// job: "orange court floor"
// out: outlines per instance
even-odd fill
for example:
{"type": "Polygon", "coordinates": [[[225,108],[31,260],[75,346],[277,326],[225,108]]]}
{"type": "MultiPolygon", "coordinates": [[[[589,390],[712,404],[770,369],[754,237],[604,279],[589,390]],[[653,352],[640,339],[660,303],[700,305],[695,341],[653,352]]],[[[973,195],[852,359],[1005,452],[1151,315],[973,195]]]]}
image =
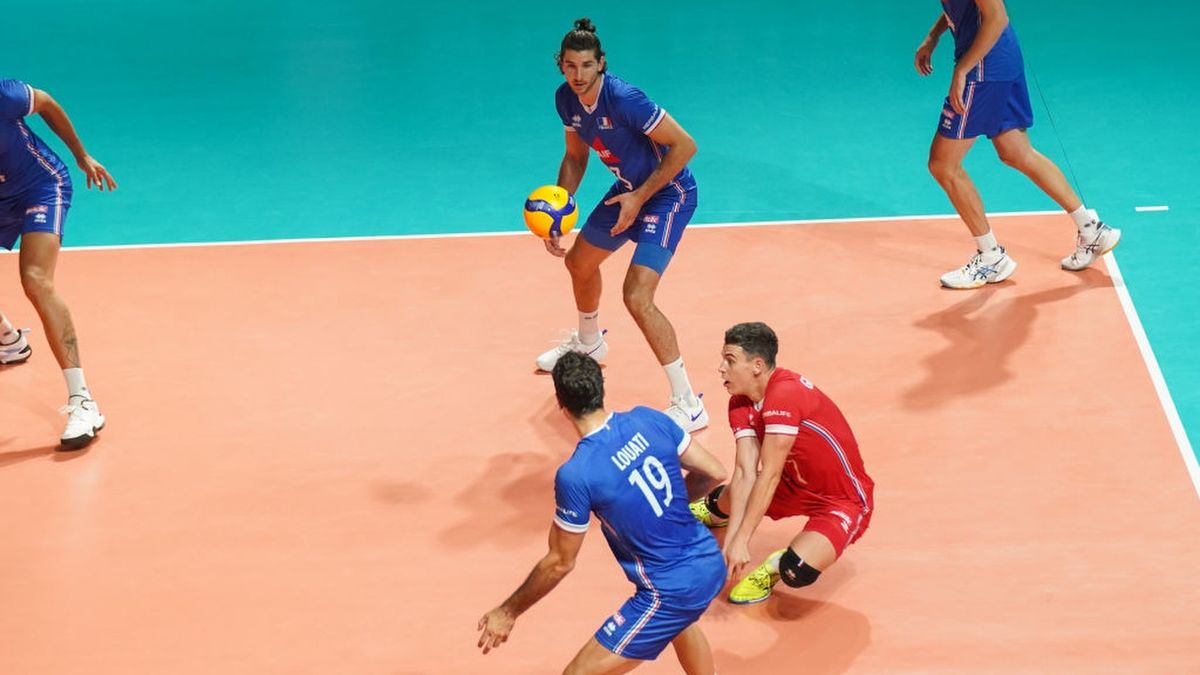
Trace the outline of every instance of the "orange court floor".
{"type": "MultiPolygon", "coordinates": [[[[63,251],[57,278],[75,318],[89,380],[109,425],[84,453],[55,453],[65,389],[32,310],[19,292],[16,255],[0,255],[0,307],[20,325],[34,327],[32,360],[0,371],[0,674],[190,674],[337,673],[407,675],[557,673],[631,590],[595,527],[571,576],[519,620],[509,642],[485,657],[476,648],[478,618],[513,591],[544,552],[553,510],[553,474],[574,447],[573,430],[555,407],[550,378],[534,371],[533,358],[576,319],[566,272],[529,236],[482,236],[63,251]]],[[[689,231],[660,288],[659,304],[675,325],[693,383],[704,393],[714,423],[696,437],[730,465],[734,446],[724,415],[727,397],[715,372],[724,329],[738,321],[765,320],[781,335],[780,365],[802,372],[838,402],[854,428],[877,492],[871,529],[813,587],[783,588],[763,604],[737,608],[718,598],[701,621],[723,675],[781,673],[1200,673],[1200,504],[1105,264],[1075,275],[1058,269],[1073,232],[1061,216],[998,217],[1020,267],[1010,281],[970,293],[941,290],[936,277],[970,254],[961,222],[951,219],[706,228],[689,231]]],[[[608,262],[602,318],[612,350],[605,369],[609,408],[667,404],[667,382],[620,300],[627,249],[608,262]]],[[[752,546],[758,557],[781,546],[803,525],[797,520],[764,523],[752,546]]],[[[679,673],[671,649],[638,673],[679,673]]]]}

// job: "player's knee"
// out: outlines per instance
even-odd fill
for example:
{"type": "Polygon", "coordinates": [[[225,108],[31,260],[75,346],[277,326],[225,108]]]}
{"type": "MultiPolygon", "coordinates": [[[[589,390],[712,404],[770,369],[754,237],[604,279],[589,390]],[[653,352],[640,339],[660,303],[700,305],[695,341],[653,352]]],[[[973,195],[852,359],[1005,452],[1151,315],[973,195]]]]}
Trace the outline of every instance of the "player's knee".
{"type": "Polygon", "coordinates": [[[53,278],[40,267],[30,267],[21,270],[20,276],[23,290],[28,298],[34,302],[53,294],[54,290],[53,278]]]}
{"type": "Polygon", "coordinates": [[[998,156],[1003,163],[1015,169],[1021,170],[1029,164],[1031,157],[1030,153],[1023,150],[998,150],[997,151],[998,156]]]}
{"type": "Polygon", "coordinates": [[[822,572],[804,562],[789,546],[780,558],[779,568],[781,580],[790,587],[798,588],[810,585],[816,581],[822,572]]]}
{"type": "Polygon", "coordinates": [[[951,179],[959,169],[959,165],[957,162],[935,157],[930,157],[927,166],[930,173],[939,183],[943,183],[951,179]]]}
{"type": "Polygon", "coordinates": [[[653,290],[642,287],[627,284],[623,290],[623,297],[624,303],[629,312],[635,317],[643,316],[654,306],[654,297],[653,290]]]}

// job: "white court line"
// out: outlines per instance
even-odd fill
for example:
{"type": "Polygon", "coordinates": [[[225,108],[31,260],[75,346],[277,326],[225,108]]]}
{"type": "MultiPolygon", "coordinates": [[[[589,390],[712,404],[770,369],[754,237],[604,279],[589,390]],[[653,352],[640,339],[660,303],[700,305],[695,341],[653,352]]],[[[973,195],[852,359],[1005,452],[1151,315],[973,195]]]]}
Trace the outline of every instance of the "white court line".
{"type": "Polygon", "coordinates": [[[1169,211],[1169,206],[1165,205],[1157,205],[1153,206],[1135,206],[1135,212],[1162,212],[1169,211]]]}
{"type": "MultiPolygon", "coordinates": [[[[1113,255],[1108,253],[1104,258],[1121,304],[1147,368],[1198,495],[1200,495],[1200,468],[1158,364],[1113,255]]],[[[142,249],[311,243],[321,243],[505,236],[530,236],[524,229],[514,231],[424,235],[392,235],[241,241],[99,246],[64,248],[63,251],[142,249]]],[[[823,219],[698,224],[688,226],[703,228],[733,228],[783,225],[855,222],[882,222],[912,220],[938,220],[960,218],[955,214],[823,219]]],[[[987,215],[997,217],[1012,216],[1055,215],[1062,211],[991,212],[987,215]]]]}
{"type": "Polygon", "coordinates": [[[1159,365],[1124,281],[1115,257],[1110,253],[1105,255],[1104,259],[1122,307],[1157,394],[1198,496],[1200,496],[1200,467],[1159,365]]]}
{"type": "MultiPolygon", "coordinates": [[[[64,247],[62,252],[75,251],[185,248],[317,243],[437,239],[516,236],[530,236],[528,231],[515,229],[506,231],[404,235],[380,235],[227,241],[143,244],[64,247]]],[[[728,223],[689,224],[687,228],[732,228],[839,223],[959,219],[957,214],[839,218],[775,221],[759,221],[728,223]]],[[[1064,212],[1056,211],[1028,211],[988,213],[988,217],[1009,217],[1059,215],[1064,212]]]]}

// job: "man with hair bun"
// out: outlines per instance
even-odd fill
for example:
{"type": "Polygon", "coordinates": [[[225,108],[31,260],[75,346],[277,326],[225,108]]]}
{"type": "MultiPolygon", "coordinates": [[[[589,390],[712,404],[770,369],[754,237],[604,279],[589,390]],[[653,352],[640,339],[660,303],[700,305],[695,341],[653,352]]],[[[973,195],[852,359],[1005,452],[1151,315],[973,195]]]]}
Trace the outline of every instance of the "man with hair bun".
{"type": "Polygon", "coordinates": [[[579,188],[592,148],[617,179],[592,212],[568,252],[556,237],[546,240],[547,251],[566,260],[578,313],[578,328],[558,345],[537,357],[538,368],[549,372],[564,353],[575,351],[602,360],[609,350],[597,317],[602,289],[601,264],[628,240],[637,245],[623,283],[623,301],[665,371],[672,393],[665,412],[688,433],[706,427],[709,418],[702,401],[691,388],[673,326],[655,303],[655,292],[697,205],[697,184],[686,164],[696,152],[696,142],[669,114],[639,90],[607,71],[606,57],[590,18],[580,18],[564,37],[555,61],[566,80],[556,91],[556,107],[565,129],[566,150],[555,183],[573,193],[579,188]]]}

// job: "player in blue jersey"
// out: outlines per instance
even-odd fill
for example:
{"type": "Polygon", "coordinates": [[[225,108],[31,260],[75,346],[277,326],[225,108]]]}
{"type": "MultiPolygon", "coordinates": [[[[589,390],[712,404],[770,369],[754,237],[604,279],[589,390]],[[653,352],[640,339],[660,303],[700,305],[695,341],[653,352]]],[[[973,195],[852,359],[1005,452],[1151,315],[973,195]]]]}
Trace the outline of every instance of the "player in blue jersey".
{"type": "Polygon", "coordinates": [[[928,166],[976,240],[977,251],[967,264],[942,276],[941,283],[948,288],[967,289],[1005,280],[1016,270],[1016,263],[999,244],[989,225],[980,196],[961,163],[977,137],[985,134],[993,143],[1001,160],[1024,174],[1068,213],[1078,228],[1075,251],[1060,261],[1064,270],[1080,271],[1117,245],[1122,233],[1100,221],[1095,211],[1087,209],[1058,167],[1031,146],[1026,130],[1033,122],[1021,51],[1002,0],[942,0],[943,12],[915,53],[915,67],[922,76],[932,73],[931,57],[942,34],[949,28],[955,40],[955,65],[948,94],[930,151],[928,166]]]}
{"type": "Polygon", "coordinates": [[[568,253],[555,237],[546,241],[548,251],[563,258],[571,277],[580,327],[559,345],[537,357],[538,368],[549,371],[562,354],[574,350],[602,360],[609,350],[599,326],[598,311],[602,288],[600,265],[616,250],[630,240],[637,244],[623,283],[623,301],[665,371],[671,388],[671,402],[665,411],[688,432],[707,426],[708,416],[702,401],[693,391],[683,363],[674,328],[655,303],[655,291],[697,206],[697,185],[686,164],[697,150],[694,139],[663,109],[636,88],[607,71],[605,55],[590,19],[580,18],[563,39],[556,62],[567,81],[556,91],[556,107],[565,128],[566,149],[556,183],[574,194],[587,168],[590,147],[617,179],[590,215],[568,253]]]}
{"type": "Polygon", "coordinates": [[[563,672],[577,675],[628,672],[645,660],[653,660],[671,643],[686,674],[695,675],[714,673],[711,649],[696,621],[725,584],[726,564],[714,539],[692,515],[687,501],[700,497],[726,478],[723,465],[662,412],[644,407],[612,414],[605,410],[603,380],[599,364],[589,356],[569,351],[558,360],[552,372],[557,401],[581,437],[572,456],[558,469],[555,482],[556,511],[549,535],[549,550],[520,587],[508,599],[479,619],[480,645],[484,654],[506,641],[518,616],[547,594],[571,571],[594,513],[616,559],[637,590],[584,645],[563,672]]]}
{"type": "MultiPolygon", "coordinates": [[[[118,187],[106,169],[87,153],[65,111],[49,94],[17,80],[0,78],[0,246],[10,250],[20,237],[19,271],[24,291],[40,316],[49,345],[63,372],[68,387],[67,421],[61,440],[63,449],[78,449],[90,443],[105,422],[85,382],[76,335],[67,305],[54,287],[54,274],[66,216],[71,203],[72,185],[68,170],[56,154],[26,125],[24,118],[37,112],[50,128],[67,145],[85,175],[88,189],[94,185],[102,191],[118,187]]],[[[23,330],[19,330],[0,312],[0,365],[18,363],[28,359],[32,351],[23,330]]]]}

